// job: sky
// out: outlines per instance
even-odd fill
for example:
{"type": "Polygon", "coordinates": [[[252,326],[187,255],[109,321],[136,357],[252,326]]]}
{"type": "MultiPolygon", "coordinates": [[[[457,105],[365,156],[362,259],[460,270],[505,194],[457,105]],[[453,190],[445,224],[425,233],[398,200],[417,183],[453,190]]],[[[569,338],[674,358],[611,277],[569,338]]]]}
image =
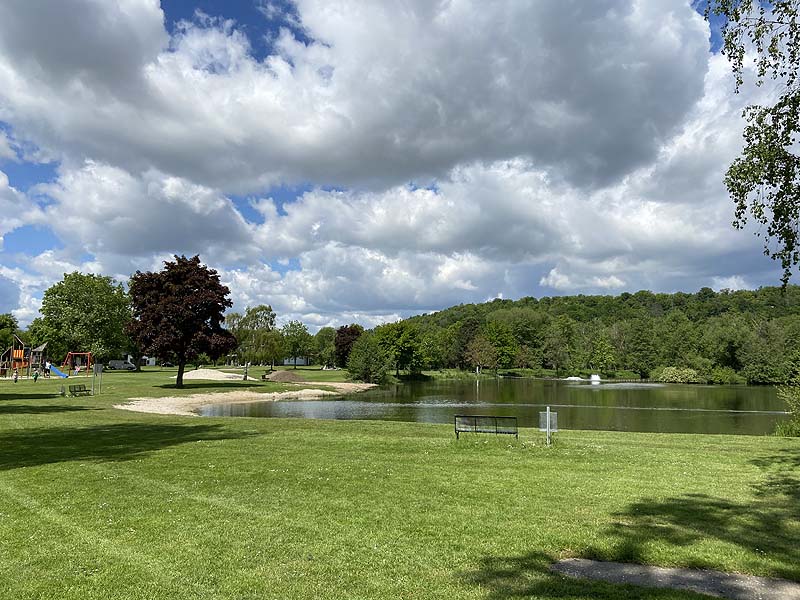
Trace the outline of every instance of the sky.
{"type": "Polygon", "coordinates": [[[72,271],[109,275],[124,283],[135,270],[159,270],[174,254],[199,255],[230,288],[235,310],[270,303],[282,322],[299,318],[313,329],[356,322],[369,326],[462,303],[529,296],[713,289],[740,289],[779,284],[780,269],[764,255],[756,229],[733,230],[733,206],[722,183],[726,168],[742,149],[743,106],[769,100],[775,89],[745,85],[737,95],[727,59],[719,53],[719,22],[710,27],[688,0],[509,1],[431,0],[116,0],[6,0],[0,4],[0,312],[12,312],[24,327],[37,316],[43,291],[72,271]]]}

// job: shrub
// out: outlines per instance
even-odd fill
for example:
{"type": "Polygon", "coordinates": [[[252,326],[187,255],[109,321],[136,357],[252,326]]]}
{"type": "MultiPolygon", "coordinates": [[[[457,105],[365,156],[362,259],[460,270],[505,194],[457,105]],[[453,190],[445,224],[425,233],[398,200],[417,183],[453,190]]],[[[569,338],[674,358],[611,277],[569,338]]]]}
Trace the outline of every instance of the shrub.
{"type": "Polygon", "coordinates": [[[692,383],[705,383],[705,379],[701,377],[699,373],[694,369],[677,367],[662,367],[654,372],[653,378],[662,383],[681,383],[685,384],[692,383]]]}
{"type": "Polygon", "coordinates": [[[776,427],[775,433],[777,436],[790,437],[800,437],[800,419],[795,418],[778,423],[776,427]]]}
{"type": "Polygon", "coordinates": [[[729,367],[723,367],[717,366],[712,369],[708,378],[709,383],[720,384],[742,384],[746,383],[745,378],[738,374],[737,374],[735,370],[729,367]]]}
{"type": "Polygon", "coordinates": [[[779,423],[776,428],[776,434],[780,436],[791,437],[800,437],[800,386],[796,385],[778,387],[778,397],[786,403],[790,418],[789,420],[779,423]]]}

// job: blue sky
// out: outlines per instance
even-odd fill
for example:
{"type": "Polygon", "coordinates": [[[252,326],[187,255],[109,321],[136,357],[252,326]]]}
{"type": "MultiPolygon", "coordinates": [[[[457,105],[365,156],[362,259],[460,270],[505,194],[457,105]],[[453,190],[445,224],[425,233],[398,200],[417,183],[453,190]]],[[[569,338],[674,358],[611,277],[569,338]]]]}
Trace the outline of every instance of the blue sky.
{"type": "Polygon", "coordinates": [[[0,6],[0,311],[12,311],[24,325],[36,316],[43,290],[71,270],[108,274],[124,281],[135,269],[154,269],[173,253],[200,254],[229,284],[237,310],[261,302],[272,304],[281,319],[300,318],[313,328],[356,321],[370,325],[459,303],[509,297],[652,290],[663,291],[752,287],[777,283],[780,275],[752,232],[731,230],[732,208],[721,180],[726,167],[741,147],[741,108],[770,93],[746,86],[735,96],[729,67],[719,52],[719,19],[705,23],[694,2],[613,0],[557,7],[552,3],[409,3],[305,0],[184,1],[180,0],[77,0],[41,14],[23,2],[0,6]]]}

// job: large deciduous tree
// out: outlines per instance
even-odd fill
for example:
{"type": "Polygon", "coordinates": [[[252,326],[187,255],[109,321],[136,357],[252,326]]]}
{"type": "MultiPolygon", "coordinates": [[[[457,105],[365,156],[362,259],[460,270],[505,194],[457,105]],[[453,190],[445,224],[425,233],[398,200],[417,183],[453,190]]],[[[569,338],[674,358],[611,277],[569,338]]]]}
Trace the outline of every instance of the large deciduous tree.
{"type": "Polygon", "coordinates": [[[310,352],[312,344],[312,337],[309,333],[307,328],[301,321],[290,321],[283,326],[282,331],[285,349],[288,354],[294,360],[294,368],[297,369],[297,358],[307,356],[310,352]]]}
{"type": "Polygon", "coordinates": [[[205,352],[212,360],[236,348],[235,336],[222,327],[224,310],[233,304],[228,298],[229,289],[221,284],[217,272],[200,263],[199,257],[175,256],[175,262],[165,262],[161,272],[137,272],[131,277],[130,294],[133,311],[133,318],[128,327],[128,332],[143,349],[163,359],[174,358],[179,367],[175,386],[182,389],[185,364],[205,352]]]}
{"type": "Polygon", "coordinates": [[[734,227],[742,228],[750,217],[763,227],[764,253],[782,263],[784,287],[788,283],[793,268],[800,260],[798,241],[800,222],[800,157],[797,152],[797,137],[800,130],[800,0],[707,0],[706,16],[719,15],[726,20],[723,29],[723,51],[730,61],[736,80],[736,92],[744,82],[748,58],[752,57],[756,84],[760,85],[767,79],[775,80],[780,88],[774,104],[748,106],[744,112],[747,124],[744,130],[744,147],[741,154],[730,166],[725,177],[725,184],[735,205],[734,227]]]}
{"type": "Polygon", "coordinates": [[[417,329],[407,322],[402,321],[388,324],[376,328],[375,333],[379,342],[386,351],[387,355],[391,357],[395,367],[395,373],[398,377],[400,369],[407,370],[412,373],[417,373],[421,371],[422,360],[420,343],[417,329]]]}
{"type": "Polygon", "coordinates": [[[64,276],[62,281],[47,289],[44,293],[40,312],[42,316],[33,321],[29,329],[31,343],[35,346],[48,341],[48,355],[57,360],[63,357],[68,351],[82,352],[91,351],[97,361],[101,361],[118,356],[131,345],[125,333],[125,327],[131,316],[129,299],[122,285],[105,276],[73,272],[64,276]]]}
{"type": "Polygon", "coordinates": [[[9,347],[11,346],[14,339],[14,335],[18,333],[19,329],[17,320],[11,313],[0,314],[0,354],[9,347]]]}
{"type": "Polygon", "coordinates": [[[348,357],[347,368],[352,377],[368,383],[383,383],[387,377],[387,371],[392,367],[393,361],[379,341],[377,335],[373,333],[364,333],[354,342],[348,357]]]}
{"type": "Polygon", "coordinates": [[[314,351],[316,359],[323,367],[330,367],[334,366],[335,358],[335,347],[334,343],[336,334],[336,330],[331,327],[322,327],[314,337],[314,351]]]}
{"type": "Polygon", "coordinates": [[[244,315],[237,313],[231,313],[225,317],[225,326],[237,338],[239,358],[242,362],[262,363],[270,360],[273,337],[271,333],[275,327],[276,314],[270,305],[257,305],[259,306],[246,308],[244,315]]]}
{"type": "Polygon", "coordinates": [[[341,367],[346,367],[348,363],[348,359],[352,348],[355,342],[364,332],[364,328],[357,324],[351,324],[340,327],[336,330],[336,334],[334,340],[336,364],[341,367]]]}

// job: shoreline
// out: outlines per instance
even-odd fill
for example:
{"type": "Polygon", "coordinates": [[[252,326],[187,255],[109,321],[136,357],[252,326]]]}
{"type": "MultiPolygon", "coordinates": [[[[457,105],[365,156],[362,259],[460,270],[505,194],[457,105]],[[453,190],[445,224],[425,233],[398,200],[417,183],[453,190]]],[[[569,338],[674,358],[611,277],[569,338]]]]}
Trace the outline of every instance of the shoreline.
{"type": "Polygon", "coordinates": [[[184,396],[140,397],[129,398],[125,403],[112,405],[117,409],[155,414],[161,414],[200,417],[195,411],[199,408],[212,404],[228,404],[249,403],[263,401],[298,400],[318,399],[329,396],[338,396],[348,393],[361,392],[377,387],[376,384],[341,382],[294,382],[295,385],[323,385],[334,390],[314,388],[306,388],[292,391],[274,392],[258,392],[246,390],[228,391],[192,394],[184,396]]]}

